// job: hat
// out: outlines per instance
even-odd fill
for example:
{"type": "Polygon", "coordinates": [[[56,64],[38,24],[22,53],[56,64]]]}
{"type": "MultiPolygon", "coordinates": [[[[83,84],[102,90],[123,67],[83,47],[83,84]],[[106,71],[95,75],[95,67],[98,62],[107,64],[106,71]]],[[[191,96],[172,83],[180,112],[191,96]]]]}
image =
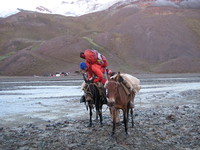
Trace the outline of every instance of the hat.
{"type": "Polygon", "coordinates": [[[81,62],[80,65],[80,69],[84,70],[88,67],[87,66],[85,62],[81,62]]]}
{"type": "Polygon", "coordinates": [[[85,59],[85,55],[84,52],[81,52],[80,54],[80,58],[81,58],[85,59]]]}

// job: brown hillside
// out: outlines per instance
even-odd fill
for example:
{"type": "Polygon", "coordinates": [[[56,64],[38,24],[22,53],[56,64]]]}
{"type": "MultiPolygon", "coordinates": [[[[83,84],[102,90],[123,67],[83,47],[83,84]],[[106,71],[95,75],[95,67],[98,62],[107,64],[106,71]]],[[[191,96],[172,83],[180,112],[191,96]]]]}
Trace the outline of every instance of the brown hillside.
{"type": "Polygon", "coordinates": [[[196,9],[185,9],[166,7],[156,7],[138,8],[126,6],[90,14],[79,17],[67,17],[56,15],[51,15],[29,12],[22,12],[4,19],[0,19],[0,75],[42,75],[60,71],[69,71],[73,72],[79,69],[79,63],[84,60],[79,59],[79,53],[85,49],[89,48],[93,48],[98,50],[107,57],[111,69],[117,71],[122,71],[130,73],[141,73],[145,72],[164,73],[171,73],[200,72],[200,10],[196,9]]]}

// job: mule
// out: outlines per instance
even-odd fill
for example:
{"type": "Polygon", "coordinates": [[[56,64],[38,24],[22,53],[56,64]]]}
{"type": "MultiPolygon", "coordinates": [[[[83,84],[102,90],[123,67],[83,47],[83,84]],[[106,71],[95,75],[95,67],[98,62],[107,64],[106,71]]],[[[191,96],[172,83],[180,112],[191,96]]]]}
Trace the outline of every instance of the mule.
{"type": "Polygon", "coordinates": [[[129,110],[131,114],[131,117],[132,127],[134,126],[133,117],[133,105],[135,94],[133,93],[129,95],[126,92],[123,86],[122,87],[122,83],[119,82],[122,77],[121,78],[120,73],[118,73],[117,77],[114,79],[112,79],[108,78],[108,80],[106,84],[105,83],[105,87],[107,91],[108,104],[106,104],[110,107],[111,113],[112,115],[113,113],[113,122],[112,135],[115,134],[116,124],[116,119],[117,111],[119,111],[119,109],[122,109],[123,113],[123,120],[125,129],[125,133],[128,134],[128,122],[129,110]]]}
{"type": "Polygon", "coordinates": [[[92,115],[93,115],[92,111],[94,108],[95,106],[96,112],[96,120],[98,120],[98,115],[100,119],[100,123],[102,126],[102,108],[103,104],[102,99],[100,95],[99,90],[96,84],[94,82],[93,84],[94,78],[91,80],[87,80],[85,76],[83,74],[84,82],[85,80],[85,84],[84,88],[83,88],[86,101],[87,104],[85,105],[89,107],[89,125],[91,128],[92,124],[92,115]]]}

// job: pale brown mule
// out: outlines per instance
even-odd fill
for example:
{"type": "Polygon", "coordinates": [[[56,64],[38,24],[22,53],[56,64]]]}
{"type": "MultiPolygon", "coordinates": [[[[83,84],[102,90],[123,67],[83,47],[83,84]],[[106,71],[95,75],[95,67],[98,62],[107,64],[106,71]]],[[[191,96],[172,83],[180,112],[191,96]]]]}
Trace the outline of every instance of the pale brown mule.
{"type": "Polygon", "coordinates": [[[122,109],[123,113],[123,120],[125,128],[125,131],[127,135],[128,133],[128,120],[129,110],[131,110],[131,114],[132,128],[134,124],[133,119],[133,107],[134,107],[133,103],[135,95],[134,93],[128,95],[125,90],[121,83],[120,82],[122,77],[121,77],[119,72],[115,79],[112,79],[108,78],[108,80],[105,86],[107,90],[107,92],[108,104],[107,104],[110,108],[111,112],[113,115],[113,123],[112,136],[115,132],[116,124],[116,117],[117,111],[118,109],[122,109]]]}

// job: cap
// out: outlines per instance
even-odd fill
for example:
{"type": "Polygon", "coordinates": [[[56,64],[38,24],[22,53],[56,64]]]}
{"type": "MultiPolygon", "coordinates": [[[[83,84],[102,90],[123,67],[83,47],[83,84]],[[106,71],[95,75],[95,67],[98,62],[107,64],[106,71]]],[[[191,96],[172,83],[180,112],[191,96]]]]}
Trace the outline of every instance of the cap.
{"type": "Polygon", "coordinates": [[[81,62],[80,65],[80,69],[84,70],[88,67],[87,66],[85,62],[81,62]]]}

